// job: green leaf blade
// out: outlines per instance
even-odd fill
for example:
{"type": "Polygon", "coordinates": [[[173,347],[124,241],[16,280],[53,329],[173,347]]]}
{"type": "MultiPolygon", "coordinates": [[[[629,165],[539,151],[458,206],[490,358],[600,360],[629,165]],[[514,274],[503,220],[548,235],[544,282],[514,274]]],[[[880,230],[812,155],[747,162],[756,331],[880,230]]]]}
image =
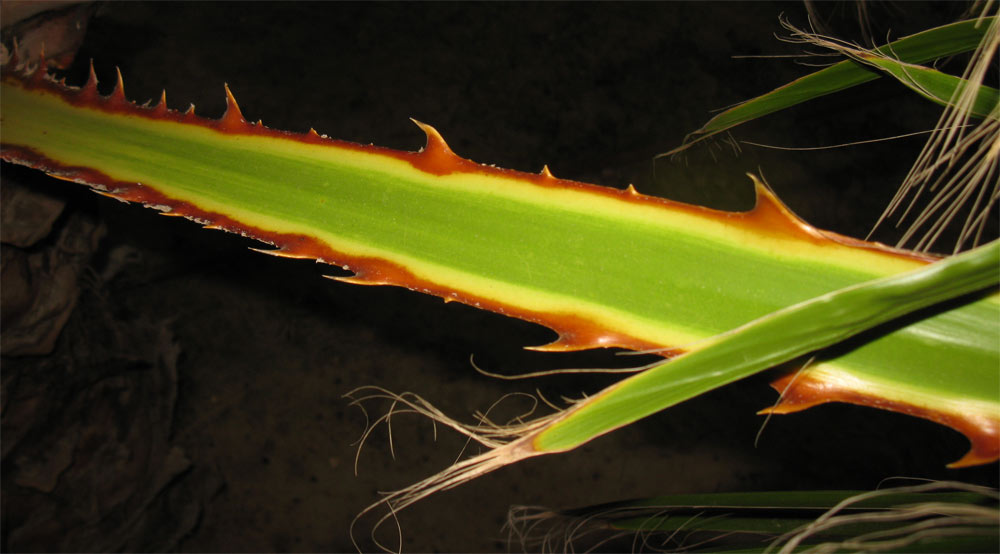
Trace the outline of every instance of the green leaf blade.
{"type": "MultiPolygon", "coordinates": [[[[1000,240],[910,273],[844,289],[774,313],[719,337],[701,349],[681,356],[621,382],[590,398],[535,436],[533,446],[540,451],[561,451],[571,449],[593,438],[704,392],[841,341],[860,332],[937,303],[996,287],[1000,280],[1000,240]]],[[[986,407],[988,417],[1000,420],[1000,410],[994,402],[986,407]]],[[[994,352],[989,371],[994,373],[1000,361],[994,352]]]]}
{"type": "MultiPolygon", "coordinates": [[[[744,123],[816,98],[830,94],[877,79],[879,73],[857,61],[845,60],[822,70],[809,74],[767,93],[734,106],[713,117],[703,126],[690,134],[684,145],[662,155],[671,155],[695,143],[744,123]]],[[[909,64],[917,64],[936,59],[971,51],[977,47],[997,17],[993,16],[977,20],[966,20],[938,27],[900,39],[874,50],[879,53],[909,64]]],[[[988,100],[984,99],[984,103],[989,107],[988,100]]]]}
{"type": "MultiPolygon", "coordinates": [[[[2,158],[39,168],[61,177],[90,185],[118,199],[142,203],[275,245],[275,255],[318,259],[353,271],[347,282],[402,286],[545,325],[556,331],[558,339],[543,349],[564,350],[614,346],[676,353],[699,346],[703,340],[790,305],[856,284],[925,266],[926,257],[817,230],[800,221],[758,182],[758,205],[748,213],[721,212],[640,195],[633,190],[616,190],[477,164],[454,155],[434,129],[424,126],[429,145],[421,152],[401,152],[276,131],[244,122],[231,98],[230,111],[218,122],[156,108],[140,108],[118,96],[98,98],[95,84],[75,91],[44,79],[7,73],[2,80],[2,158]]],[[[847,354],[822,365],[871,383],[905,384],[939,369],[927,353],[951,343],[972,386],[992,383],[981,374],[996,367],[996,346],[967,344],[951,315],[943,314],[885,336],[889,350],[847,354]]],[[[983,336],[998,336],[997,299],[990,297],[957,309],[983,336]]],[[[966,384],[936,383],[936,397],[952,399],[967,392],[966,384]]],[[[951,406],[941,402],[921,406],[929,413],[951,406]]],[[[985,399],[986,406],[997,406],[999,399],[985,399]]]]}

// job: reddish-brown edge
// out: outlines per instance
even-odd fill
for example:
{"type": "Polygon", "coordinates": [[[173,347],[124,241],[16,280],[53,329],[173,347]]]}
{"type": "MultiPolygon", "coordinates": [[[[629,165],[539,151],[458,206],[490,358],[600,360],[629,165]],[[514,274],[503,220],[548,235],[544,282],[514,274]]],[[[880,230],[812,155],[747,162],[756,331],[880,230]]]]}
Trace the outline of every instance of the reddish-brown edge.
{"type": "Polygon", "coordinates": [[[801,373],[791,372],[770,383],[782,396],[777,406],[761,410],[761,414],[785,414],[798,412],[827,402],[841,402],[887,410],[927,419],[952,428],[966,436],[972,447],[961,459],[949,464],[950,469],[990,463],[1000,459],[1000,419],[969,414],[930,409],[865,393],[859,390],[846,388],[807,371],[801,373]]]}

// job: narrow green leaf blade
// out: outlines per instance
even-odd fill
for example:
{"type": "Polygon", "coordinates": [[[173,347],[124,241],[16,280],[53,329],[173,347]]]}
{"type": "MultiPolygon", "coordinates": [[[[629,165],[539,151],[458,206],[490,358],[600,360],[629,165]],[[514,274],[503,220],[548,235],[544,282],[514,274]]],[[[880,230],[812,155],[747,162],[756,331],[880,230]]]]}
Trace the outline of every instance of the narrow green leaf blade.
{"type": "Polygon", "coordinates": [[[534,449],[545,452],[568,450],[607,432],[717,387],[839,342],[861,332],[909,313],[949,300],[997,286],[1000,281],[1000,240],[909,273],[842,289],[773,313],[716,338],[707,346],[676,358],[614,385],[570,409],[567,414],[537,434],[533,440],[534,449]]]}
{"type": "MultiPolygon", "coordinates": [[[[915,92],[931,101],[943,106],[950,106],[968,84],[966,80],[927,67],[904,63],[888,58],[869,55],[862,56],[865,62],[887,73],[915,92]]],[[[980,85],[974,102],[970,110],[970,115],[981,118],[1000,118],[1000,94],[997,89],[984,85],[980,85]]]]}
{"type": "MultiPolygon", "coordinates": [[[[741,103],[716,115],[703,126],[690,134],[683,145],[665,154],[670,155],[688,147],[692,144],[741,124],[813,99],[877,79],[880,74],[853,60],[845,60],[822,70],[807,75],[760,96],[741,103]]],[[[993,16],[979,20],[966,20],[938,27],[900,39],[877,49],[879,53],[887,55],[906,63],[919,64],[927,61],[974,50],[997,17],[993,16]]]]}

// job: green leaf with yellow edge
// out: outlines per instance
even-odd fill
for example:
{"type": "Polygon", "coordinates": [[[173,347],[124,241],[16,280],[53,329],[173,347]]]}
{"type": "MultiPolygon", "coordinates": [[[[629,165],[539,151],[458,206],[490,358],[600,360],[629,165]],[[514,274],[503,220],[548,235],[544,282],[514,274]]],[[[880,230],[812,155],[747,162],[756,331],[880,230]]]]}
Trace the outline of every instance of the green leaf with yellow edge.
{"type": "MultiPolygon", "coordinates": [[[[136,202],[274,245],[271,255],[317,259],[355,272],[348,282],[402,286],[545,325],[559,333],[556,341],[540,349],[565,350],[615,346],[677,354],[706,346],[703,341],[784,308],[854,285],[923,268],[932,258],[815,229],[795,217],[759,182],[757,208],[745,213],[722,212],[573,181],[486,166],[457,157],[430,126],[419,124],[427,135],[427,146],[419,152],[403,152],[327,139],[314,133],[294,134],[247,123],[227,89],[228,111],[218,122],[167,109],[164,99],[155,107],[141,107],[126,101],[121,80],[110,97],[99,96],[94,76],[79,90],[54,83],[41,70],[24,74],[6,66],[0,96],[2,157],[94,188],[115,198],[136,202]]],[[[959,429],[974,443],[962,465],[996,460],[1000,399],[996,398],[1000,302],[995,295],[925,318],[816,365],[810,375],[822,375],[842,396],[799,393],[799,403],[783,403],[785,409],[831,400],[844,400],[918,415],[959,429]]]]}

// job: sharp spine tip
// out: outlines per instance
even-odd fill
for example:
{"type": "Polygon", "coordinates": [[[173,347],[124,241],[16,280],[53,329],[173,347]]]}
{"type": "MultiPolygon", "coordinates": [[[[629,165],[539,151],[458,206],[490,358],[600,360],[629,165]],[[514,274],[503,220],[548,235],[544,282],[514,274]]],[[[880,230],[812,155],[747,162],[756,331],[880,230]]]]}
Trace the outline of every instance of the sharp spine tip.
{"type": "Polygon", "coordinates": [[[432,126],[417,120],[411,117],[411,121],[419,127],[425,133],[427,142],[422,152],[427,152],[449,154],[454,155],[444,139],[438,131],[432,126]]]}
{"type": "MultiPolygon", "coordinates": [[[[47,64],[44,52],[44,45],[43,43],[39,53],[37,65],[34,70],[30,75],[30,82],[37,84],[42,82],[47,72],[47,64]]],[[[25,73],[28,69],[28,62],[26,59],[25,66],[25,73]]]]}
{"type": "Polygon", "coordinates": [[[116,72],[116,83],[114,88],[110,95],[107,98],[107,100],[123,104],[127,103],[125,96],[123,78],[120,69],[116,66],[115,70],[116,72]]]}
{"type": "Polygon", "coordinates": [[[156,105],[152,109],[154,113],[161,114],[165,114],[168,110],[166,99],[166,95],[165,90],[161,90],[161,94],[159,99],[156,105]]]}
{"type": "Polygon", "coordinates": [[[526,350],[541,352],[565,352],[577,349],[579,348],[564,336],[561,333],[558,338],[551,342],[539,345],[523,347],[526,350]]]}
{"type": "Polygon", "coordinates": [[[94,67],[93,60],[94,59],[90,59],[89,66],[89,71],[87,80],[82,90],[85,91],[91,92],[96,94],[98,81],[94,67]]]}
{"type": "Polygon", "coordinates": [[[232,130],[242,128],[248,125],[242,114],[235,98],[227,84],[224,84],[227,106],[226,111],[220,120],[220,124],[227,129],[232,130]]]}
{"type": "Polygon", "coordinates": [[[368,280],[360,273],[356,273],[355,275],[349,276],[341,276],[325,275],[324,277],[341,282],[358,285],[368,285],[377,284],[368,280]]]}

